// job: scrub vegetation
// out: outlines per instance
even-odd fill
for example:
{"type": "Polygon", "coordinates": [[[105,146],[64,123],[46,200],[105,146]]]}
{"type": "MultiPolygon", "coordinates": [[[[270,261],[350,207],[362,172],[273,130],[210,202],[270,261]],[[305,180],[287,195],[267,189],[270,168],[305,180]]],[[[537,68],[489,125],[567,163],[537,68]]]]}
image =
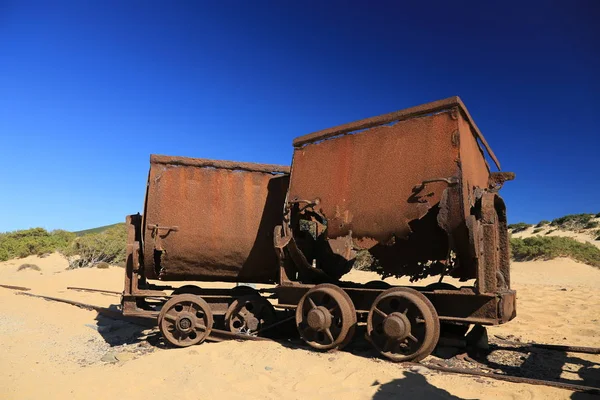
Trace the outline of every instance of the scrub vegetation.
{"type": "Polygon", "coordinates": [[[560,257],[568,257],[581,262],[600,268],[600,249],[589,243],[583,243],[569,237],[555,236],[533,236],[525,238],[511,238],[511,256],[515,261],[544,260],[548,260],[560,257]]]}
{"type": "Polygon", "coordinates": [[[105,264],[116,265],[125,264],[126,232],[125,224],[122,223],[85,231],[79,234],[62,230],[48,231],[42,228],[35,228],[4,233],[0,233],[0,262],[16,258],[22,258],[32,255],[42,256],[54,252],[58,252],[64,255],[69,261],[69,268],[76,268],[97,266],[105,269],[105,264]]]}

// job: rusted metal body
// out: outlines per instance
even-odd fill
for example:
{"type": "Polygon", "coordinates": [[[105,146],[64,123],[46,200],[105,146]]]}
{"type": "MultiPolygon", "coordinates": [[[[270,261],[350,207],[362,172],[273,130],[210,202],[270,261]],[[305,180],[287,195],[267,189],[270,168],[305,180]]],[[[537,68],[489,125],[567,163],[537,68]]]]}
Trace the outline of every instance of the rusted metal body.
{"type": "Polygon", "coordinates": [[[291,179],[287,200],[287,220],[291,222],[284,228],[284,236],[293,236],[308,262],[315,259],[316,267],[335,277],[343,275],[351,266],[357,250],[368,250],[377,260],[385,275],[409,275],[415,278],[446,273],[463,280],[477,279],[477,292],[492,293],[509,290],[508,249],[505,209],[502,199],[496,194],[500,185],[512,176],[505,174],[491,173],[483,152],[487,150],[494,163],[499,163],[460,99],[456,97],[314,133],[295,140],[291,179]]]}
{"type": "Polygon", "coordinates": [[[157,318],[168,342],[179,347],[200,342],[209,335],[214,315],[232,332],[258,335],[293,318],[300,336],[314,349],[340,349],[351,341],[358,321],[367,321],[367,336],[379,353],[394,361],[417,360],[427,356],[436,345],[440,334],[440,324],[501,324],[516,317],[516,294],[510,287],[508,238],[505,205],[498,192],[505,181],[515,178],[513,173],[491,172],[484,153],[499,167],[498,161],[460,99],[455,97],[310,134],[296,139],[291,171],[287,167],[160,156],[152,156],[144,214],[127,217],[128,239],[123,314],[157,318]],[[458,288],[441,282],[430,286],[392,287],[384,282],[360,284],[339,280],[352,267],[358,251],[371,253],[382,276],[407,275],[415,280],[432,275],[448,275],[476,283],[458,288]],[[178,289],[149,282],[153,279],[269,283],[277,285],[267,289],[215,289],[186,286],[178,289]],[[277,302],[273,312],[266,297],[277,302]],[[286,318],[274,318],[283,312],[286,318]]]}
{"type": "Polygon", "coordinates": [[[272,233],[275,226],[281,223],[281,215],[288,183],[289,168],[280,166],[160,156],[152,155],[143,224],[143,264],[146,278],[166,280],[205,280],[264,282],[276,282],[278,275],[278,265],[272,242],[272,233]]]}

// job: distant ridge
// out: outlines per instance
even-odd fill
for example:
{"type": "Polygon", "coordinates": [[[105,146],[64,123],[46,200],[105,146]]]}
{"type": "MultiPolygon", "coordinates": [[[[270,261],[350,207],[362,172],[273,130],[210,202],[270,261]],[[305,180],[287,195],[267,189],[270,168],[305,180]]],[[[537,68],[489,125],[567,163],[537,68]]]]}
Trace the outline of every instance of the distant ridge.
{"type": "Polygon", "coordinates": [[[124,223],[117,223],[109,225],[88,229],[79,231],[72,232],[77,236],[82,236],[87,234],[98,233],[102,232],[110,228],[121,225],[124,225],[124,223]]]}

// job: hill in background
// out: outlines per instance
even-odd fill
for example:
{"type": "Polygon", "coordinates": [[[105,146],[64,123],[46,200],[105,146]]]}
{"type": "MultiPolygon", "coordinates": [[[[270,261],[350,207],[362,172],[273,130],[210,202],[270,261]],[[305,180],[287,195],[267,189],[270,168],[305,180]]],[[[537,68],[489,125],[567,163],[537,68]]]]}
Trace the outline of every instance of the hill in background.
{"type": "Polygon", "coordinates": [[[109,229],[115,227],[122,225],[126,225],[123,223],[114,223],[116,224],[107,225],[99,227],[83,230],[72,232],[78,237],[83,236],[87,234],[98,233],[100,233],[109,229]]]}
{"type": "Polygon", "coordinates": [[[600,214],[588,214],[567,215],[550,221],[541,221],[537,224],[516,223],[508,226],[511,237],[511,254],[513,259],[517,261],[542,260],[548,260],[560,257],[568,257],[577,261],[600,268],[600,214]]]}
{"type": "Polygon", "coordinates": [[[508,225],[509,232],[515,237],[528,236],[536,234],[543,235],[566,236],[572,237],[580,241],[586,241],[593,240],[600,241],[600,213],[597,214],[584,213],[580,214],[573,214],[564,216],[550,221],[544,220],[535,225],[522,222],[508,225]]]}

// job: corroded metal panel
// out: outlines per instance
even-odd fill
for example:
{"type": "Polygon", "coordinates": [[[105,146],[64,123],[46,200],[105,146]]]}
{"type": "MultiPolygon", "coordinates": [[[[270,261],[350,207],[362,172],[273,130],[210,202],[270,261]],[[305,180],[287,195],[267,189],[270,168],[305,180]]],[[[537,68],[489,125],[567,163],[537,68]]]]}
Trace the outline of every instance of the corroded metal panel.
{"type": "Polygon", "coordinates": [[[152,156],[143,225],[144,233],[144,265],[146,277],[167,280],[199,280],[273,282],[278,278],[278,264],[273,245],[272,233],[276,225],[280,224],[289,177],[289,168],[280,166],[195,159],[176,157],[152,156]]]}
{"type": "MultiPolygon", "coordinates": [[[[300,137],[295,140],[291,179],[287,201],[291,233],[305,254],[305,258],[334,278],[346,273],[359,249],[367,249],[374,256],[383,275],[408,275],[415,279],[446,273],[464,280],[496,275],[498,268],[506,262],[490,255],[480,260],[485,247],[500,247],[502,255],[508,251],[507,239],[501,235],[487,235],[488,243],[480,243],[482,224],[481,199],[486,192],[499,199],[496,193],[504,181],[514,178],[514,174],[491,173],[485,158],[485,150],[499,168],[498,161],[460,99],[454,97],[400,111],[343,125],[300,137]],[[302,227],[313,224],[308,230],[302,227]]],[[[506,215],[501,200],[494,202],[496,216],[506,215]]],[[[491,293],[500,286],[490,281],[483,290],[491,293]]],[[[486,229],[498,229],[500,223],[496,222],[486,229]]]]}
{"type": "Polygon", "coordinates": [[[499,170],[501,167],[499,161],[483,135],[475,123],[461,99],[457,95],[449,98],[432,102],[390,113],[357,121],[332,128],[319,131],[296,138],[293,143],[296,147],[348,133],[381,125],[405,120],[455,108],[461,112],[465,119],[469,122],[474,134],[481,143],[499,170]]]}
{"type": "MultiPolygon", "coordinates": [[[[398,122],[392,125],[381,125],[355,133],[303,145],[295,148],[288,201],[299,199],[319,200],[315,208],[327,221],[327,235],[333,251],[348,260],[348,247],[370,248],[383,245],[380,249],[383,253],[399,250],[394,244],[400,240],[408,238],[416,227],[412,223],[425,217],[431,209],[439,204],[445,189],[456,181],[459,171],[457,163],[459,155],[458,143],[453,139],[458,128],[456,117],[451,110],[398,122]]],[[[431,226],[421,227],[420,244],[428,243],[440,250],[439,229],[433,217],[431,226]]],[[[445,257],[445,253],[442,249],[424,260],[445,257]]],[[[379,254],[384,258],[389,258],[391,254],[379,254]]]]}

